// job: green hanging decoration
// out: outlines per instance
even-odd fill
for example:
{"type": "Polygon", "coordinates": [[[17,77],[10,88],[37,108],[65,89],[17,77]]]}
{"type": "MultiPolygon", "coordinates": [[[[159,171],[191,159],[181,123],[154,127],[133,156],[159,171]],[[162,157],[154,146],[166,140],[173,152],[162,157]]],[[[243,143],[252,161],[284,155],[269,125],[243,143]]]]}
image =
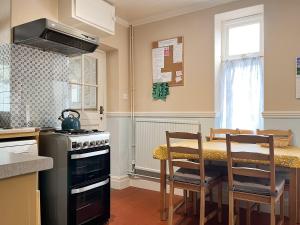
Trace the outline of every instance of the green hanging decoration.
{"type": "Polygon", "coordinates": [[[169,84],[166,82],[162,83],[153,83],[153,87],[152,96],[154,100],[161,100],[166,101],[166,99],[169,94],[169,84]]]}

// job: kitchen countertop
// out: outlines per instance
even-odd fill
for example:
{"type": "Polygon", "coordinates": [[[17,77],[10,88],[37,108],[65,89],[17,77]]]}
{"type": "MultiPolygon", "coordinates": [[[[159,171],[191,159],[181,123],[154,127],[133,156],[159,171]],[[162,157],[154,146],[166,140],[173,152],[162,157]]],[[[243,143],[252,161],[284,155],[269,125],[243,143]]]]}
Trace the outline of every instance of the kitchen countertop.
{"type": "Polygon", "coordinates": [[[16,153],[0,152],[0,179],[2,179],[17,176],[35,172],[51,169],[53,168],[53,159],[49,157],[46,157],[38,156],[26,153],[16,153]]]}
{"type": "Polygon", "coordinates": [[[33,132],[37,131],[38,128],[30,127],[25,127],[23,128],[10,128],[8,129],[4,128],[0,128],[0,135],[3,134],[19,133],[22,133],[33,132]]]}

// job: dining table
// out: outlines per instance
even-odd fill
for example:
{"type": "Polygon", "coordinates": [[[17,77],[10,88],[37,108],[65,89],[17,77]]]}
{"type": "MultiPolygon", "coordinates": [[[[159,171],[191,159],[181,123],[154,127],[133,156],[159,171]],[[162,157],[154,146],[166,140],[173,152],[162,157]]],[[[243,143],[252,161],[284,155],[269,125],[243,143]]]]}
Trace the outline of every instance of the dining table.
{"type": "MultiPolygon", "coordinates": [[[[274,154],[276,169],[285,171],[287,177],[285,178],[289,181],[288,198],[289,224],[292,225],[300,224],[300,147],[292,146],[285,147],[274,147],[274,154]]],[[[153,151],[153,158],[159,160],[160,160],[160,212],[161,220],[167,220],[167,172],[166,168],[168,157],[168,153],[167,146],[164,144],[156,147],[153,151]]],[[[220,161],[227,162],[227,157],[226,142],[221,141],[202,142],[203,156],[205,161],[220,161]]],[[[245,151],[257,153],[269,154],[269,148],[256,144],[232,143],[232,149],[235,151],[245,151]]],[[[198,142],[193,140],[186,140],[173,143],[172,146],[178,146],[194,148],[198,148],[198,142]]],[[[188,159],[197,159],[197,155],[178,153],[173,153],[173,158],[188,159]]],[[[244,163],[265,164],[267,162],[244,159],[240,161],[244,163]]]]}

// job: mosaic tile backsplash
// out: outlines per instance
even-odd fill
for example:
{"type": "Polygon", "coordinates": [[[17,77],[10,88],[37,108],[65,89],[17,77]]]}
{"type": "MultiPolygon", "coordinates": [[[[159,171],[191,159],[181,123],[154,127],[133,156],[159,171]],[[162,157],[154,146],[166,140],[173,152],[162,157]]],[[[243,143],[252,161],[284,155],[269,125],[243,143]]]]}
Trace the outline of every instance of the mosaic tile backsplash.
{"type": "Polygon", "coordinates": [[[0,44],[0,127],[22,127],[26,126],[47,127],[59,127],[60,123],[57,119],[63,109],[68,108],[68,79],[70,72],[70,63],[68,57],[58,54],[49,52],[45,52],[40,50],[18,45],[0,44]]]}

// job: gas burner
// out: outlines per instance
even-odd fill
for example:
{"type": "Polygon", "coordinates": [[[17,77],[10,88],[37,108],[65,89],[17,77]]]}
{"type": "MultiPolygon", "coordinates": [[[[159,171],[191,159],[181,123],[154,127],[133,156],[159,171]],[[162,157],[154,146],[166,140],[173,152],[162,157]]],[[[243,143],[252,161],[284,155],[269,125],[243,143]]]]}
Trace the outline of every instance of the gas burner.
{"type": "Polygon", "coordinates": [[[80,129],[74,130],[76,129],[71,129],[69,130],[55,130],[55,133],[67,134],[72,135],[90,134],[96,133],[100,133],[103,132],[95,129],[93,130],[80,129]]]}

